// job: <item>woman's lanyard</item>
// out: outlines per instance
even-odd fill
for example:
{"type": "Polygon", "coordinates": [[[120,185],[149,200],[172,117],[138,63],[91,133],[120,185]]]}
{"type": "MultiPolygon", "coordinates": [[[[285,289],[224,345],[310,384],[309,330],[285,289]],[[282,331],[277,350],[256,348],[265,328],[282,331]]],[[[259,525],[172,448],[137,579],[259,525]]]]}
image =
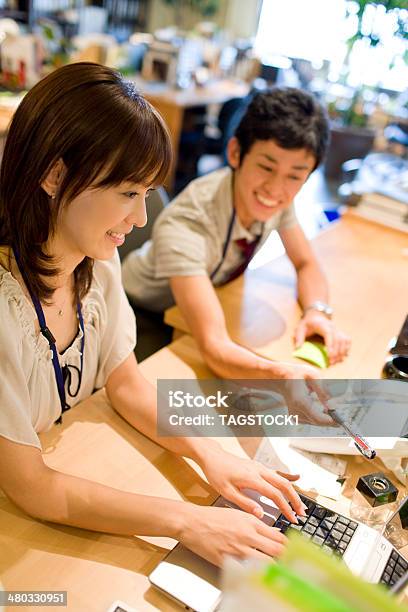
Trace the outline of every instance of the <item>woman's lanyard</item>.
{"type": "MultiPolygon", "coordinates": [[[[27,282],[26,277],[22,268],[19,253],[17,248],[13,246],[13,250],[17,265],[28,290],[36,312],[41,332],[48,342],[52,353],[52,360],[57,387],[61,405],[61,415],[56,422],[61,424],[62,420],[62,413],[71,408],[66,401],[64,382],[64,378],[59,361],[55,338],[47,326],[43,310],[39,300],[31,291],[27,282]]],[[[77,312],[79,323],[82,333],[80,353],[80,367],[78,387],[74,395],[69,391],[70,397],[75,397],[79,391],[82,379],[85,339],[85,331],[80,301],[78,298],[77,303],[77,312]]],[[[69,387],[70,389],[71,377],[69,374],[69,387]]]]}
{"type": "Polygon", "coordinates": [[[220,269],[225,259],[229,244],[231,240],[232,232],[234,224],[235,218],[235,208],[233,208],[232,214],[230,220],[227,232],[227,237],[223,249],[222,256],[220,261],[210,276],[210,280],[213,280],[216,275],[220,269]]]}

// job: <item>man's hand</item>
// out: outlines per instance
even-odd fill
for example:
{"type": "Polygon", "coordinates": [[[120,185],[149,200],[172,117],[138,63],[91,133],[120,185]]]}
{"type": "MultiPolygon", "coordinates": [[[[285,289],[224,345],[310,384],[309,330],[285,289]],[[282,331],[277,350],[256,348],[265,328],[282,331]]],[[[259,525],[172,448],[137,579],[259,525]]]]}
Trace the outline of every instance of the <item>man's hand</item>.
{"type": "Polygon", "coordinates": [[[315,310],[311,310],[306,312],[302,319],[299,322],[295,330],[294,336],[294,340],[296,348],[302,345],[306,338],[316,334],[322,336],[327,349],[330,365],[340,362],[348,355],[351,343],[351,339],[344,333],[336,328],[332,322],[323,314],[315,310]]]}
{"type": "Polygon", "coordinates": [[[305,515],[305,507],[290,481],[296,481],[300,476],[280,473],[273,471],[253,460],[238,457],[219,448],[210,448],[199,463],[209,483],[228,500],[248,512],[253,514],[259,518],[263,516],[262,507],[255,501],[243,493],[242,489],[251,489],[274,501],[283,514],[292,522],[297,522],[295,513],[305,515]],[[289,501],[294,510],[290,506],[289,501]]]}
{"type": "Polygon", "coordinates": [[[322,386],[317,368],[306,365],[301,365],[283,362],[277,362],[274,366],[274,372],[273,377],[284,382],[280,391],[285,399],[289,414],[299,416],[299,422],[322,426],[338,426],[327,413],[329,406],[328,401],[331,396],[322,386]],[[319,410],[315,405],[311,393],[315,394],[320,402],[319,410]]]}

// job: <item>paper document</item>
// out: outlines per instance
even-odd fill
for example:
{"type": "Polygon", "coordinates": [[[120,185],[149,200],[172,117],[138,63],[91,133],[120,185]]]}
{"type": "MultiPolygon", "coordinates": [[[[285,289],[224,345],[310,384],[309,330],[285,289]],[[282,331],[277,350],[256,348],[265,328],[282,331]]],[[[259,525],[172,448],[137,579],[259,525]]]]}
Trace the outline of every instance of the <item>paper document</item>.
{"type": "Polygon", "coordinates": [[[296,483],[302,490],[314,492],[337,501],[341,491],[341,485],[336,479],[345,475],[346,462],[333,456],[313,453],[305,450],[296,449],[291,446],[292,438],[264,438],[256,454],[256,459],[272,469],[300,475],[300,479],[296,483]]]}

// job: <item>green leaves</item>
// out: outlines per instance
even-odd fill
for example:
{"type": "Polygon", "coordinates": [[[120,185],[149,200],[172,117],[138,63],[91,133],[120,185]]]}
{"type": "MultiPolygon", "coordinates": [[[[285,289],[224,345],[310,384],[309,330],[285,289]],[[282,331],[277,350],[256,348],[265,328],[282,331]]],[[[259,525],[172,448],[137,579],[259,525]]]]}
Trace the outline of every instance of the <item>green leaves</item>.
{"type": "Polygon", "coordinates": [[[193,11],[200,14],[205,17],[208,17],[213,15],[218,11],[219,7],[219,0],[163,0],[166,4],[175,8],[183,9],[188,8],[193,11]]]}
{"type": "Polygon", "coordinates": [[[350,17],[353,13],[357,15],[358,20],[357,31],[346,41],[350,51],[357,40],[367,39],[372,47],[377,46],[381,41],[379,34],[372,30],[369,34],[364,34],[362,29],[364,14],[367,7],[383,6],[387,14],[395,10],[396,20],[396,28],[394,32],[394,36],[407,40],[408,38],[408,0],[348,0],[346,6],[346,15],[350,17]],[[357,5],[358,9],[357,12],[351,8],[357,5]]]}

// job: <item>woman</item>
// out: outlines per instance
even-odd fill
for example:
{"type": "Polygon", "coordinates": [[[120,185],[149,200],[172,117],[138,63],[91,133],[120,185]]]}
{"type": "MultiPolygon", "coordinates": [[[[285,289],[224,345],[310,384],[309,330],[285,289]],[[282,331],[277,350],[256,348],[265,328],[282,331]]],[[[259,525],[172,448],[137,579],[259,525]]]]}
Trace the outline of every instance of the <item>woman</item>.
{"type": "Polygon", "coordinates": [[[297,520],[288,500],[298,514],[303,514],[303,505],[288,479],[252,461],[237,458],[223,451],[217,443],[200,438],[156,438],[156,391],[139,373],[133,351],[135,343],[135,321],[121,285],[119,257],[116,250],[134,226],[143,226],[146,221],[145,199],[149,191],[163,180],[169,168],[171,154],[168,134],[159,114],[117,72],[89,62],[64,66],[41,81],[26,95],[15,114],[8,133],[1,169],[0,206],[0,316],[0,488],[26,513],[40,519],[115,534],[163,535],[175,538],[214,563],[221,564],[224,555],[248,556],[279,555],[283,549],[285,536],[261,522],[261,508],[240,491],[247,486],[273,499],[292,522],[297,520]],[[232,509],[204,507],[129,493],[52,470],[44,464],[37,433],[51,428],[67,407],[75,405],[103,385],[114,409],[135,428],[172,451],[197,461],[213,488],[249,513],[232,509]]]}

